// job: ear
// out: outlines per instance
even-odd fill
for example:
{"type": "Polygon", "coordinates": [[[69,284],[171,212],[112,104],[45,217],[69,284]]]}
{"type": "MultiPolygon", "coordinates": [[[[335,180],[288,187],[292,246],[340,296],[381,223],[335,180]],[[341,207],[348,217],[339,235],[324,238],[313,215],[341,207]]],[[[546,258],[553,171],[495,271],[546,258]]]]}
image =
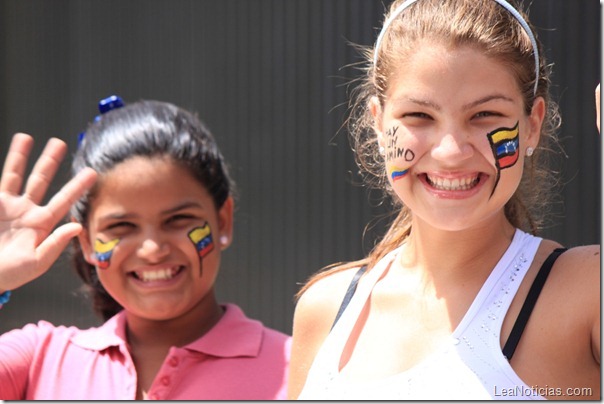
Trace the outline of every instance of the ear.
{"type": "Polygon", "coordinates": [[[369,107],[371,115],[372,115],[374,124],[373,127],[377,137],[378,145],[381,147],[385,147],[385,142],[383,137],[382,116],[382,107],[379,100],[377,96],[372,96],[369,102],[369,107]]]}
{"type": "MultiPolygon", "coordinates": [[[[84,258],[89,264],[96,266],[97,264],[96,257],[94,253],[94,250],[91,243],[89,233],[87,229],[83,228],[81,232],[77,235],[84,258]]],[[[76,221],[73,217],[71,221],[76,221]]]]}
{"type": "Polygon", "coordinates": [[[529,118],[530,129],[528,135],[526,142],[527,146],[531,147],[536,148],[539,142],[540,138],[542,125],[544,120],[546,110],[544,98],[538,96],[534,101],[529,118]]]}
{"type": "Polygon", "coordinates": [[[227,248],[231,244],[233,237],[233,223],[234,201],[230,195],[225,201],[221,207],[218,212],[218,222],[219,226],[218,239],[226,237],[226,243],[220,242],[220,248],[223,250],[227,248]]]}

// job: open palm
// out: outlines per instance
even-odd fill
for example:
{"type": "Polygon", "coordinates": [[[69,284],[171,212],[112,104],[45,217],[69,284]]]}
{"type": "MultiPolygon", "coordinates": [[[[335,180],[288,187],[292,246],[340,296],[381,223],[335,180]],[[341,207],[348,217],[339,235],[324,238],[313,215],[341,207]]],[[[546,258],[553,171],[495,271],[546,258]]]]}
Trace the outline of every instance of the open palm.
{"type": "Polygon", "coordinates": [[[33,138],[25,134],[16,134],[13,138],[6,158],[0,181],[0,291],[14,289],[27,283],[45,273],[69,243],[70,239],[81,231],[81,225],[77,223],[67,223],[54,228],[67,213],[74,202],[93,185],[96,179],[96,173],[91,169],[82,170],[43,206],[40,205],[67,151],[67,145],[59,139],[50,139],[35,165],[22,191],[27,160],[33,146],[33,138]]]}

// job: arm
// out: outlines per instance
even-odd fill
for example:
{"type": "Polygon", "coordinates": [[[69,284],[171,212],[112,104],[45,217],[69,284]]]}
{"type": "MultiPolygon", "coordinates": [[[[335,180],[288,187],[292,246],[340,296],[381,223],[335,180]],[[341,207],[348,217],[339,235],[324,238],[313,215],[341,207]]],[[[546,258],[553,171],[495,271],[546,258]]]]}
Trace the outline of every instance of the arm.
{"type": "Polygon", "coordinates": [[[59,256],[71,239],[81,231],[81,225],[77,223],[64,224],[53,230],[56,225],[68,212],[72,204],[93,185],[96,179],[96,173],[90,169],[84,170],[67,183],[45,206],[39,206],[67,151],[67,145],[58,139],[50,139],[34,167],[22,190],[28,157],[33,146],[33,138],[25,134],[16,134],[13,138],[5,161],[0,182],[0,293],[20,287],[45,273],[59,256]]]}
{"type": "Polygon", "coordinates": [[[582,260],[578,263],[585,268],[587,275],[586,285],[584,291],[589,296],[587,307],[584,308],[589,314],[588,320],[591,325],[591,333],[590,337],[591,347],[594,362],[600,365],[600,346],[601,342],[600,338],[601,298],[601,267],[600,246],[593,245],[580,248],[582,260]]]}
{"type": "Polygon", "coordinates": [[[291,357],[289,369],[288,394],[288,399],[292,400],[297,398],[303,389],[307,376],[315,357],[323,342],[329,333],[347,288],[358,268],[351,268],[330,275],[316,282],[301,296],[296,306],[294,315],[293,334],[291,357]]]}
{"type": "Polygon", "coordinates": [[[600,317],[601,313],[600,248],[597,244],[572,248],[562,255],[552,270],[552,285],[548,308],[550,312],[548,319],[551,326],[551,336],[548,340],[542,339],[541,345],[551,340],[551,369],[557,369],[559,380],[556,384],[562,387],[589,387],[592,391],[584,398],[589,399],[600,398],[600,317]]]}

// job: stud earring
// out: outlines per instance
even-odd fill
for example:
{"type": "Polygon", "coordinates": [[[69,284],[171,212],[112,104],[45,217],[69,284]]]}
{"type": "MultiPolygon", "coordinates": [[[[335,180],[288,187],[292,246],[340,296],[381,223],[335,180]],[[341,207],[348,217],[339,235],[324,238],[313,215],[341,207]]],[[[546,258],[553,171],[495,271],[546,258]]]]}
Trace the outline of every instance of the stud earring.
{"type": "Polygon", "coordinates": [[[226,245],[228,242],[228,237],[225,235],[221,235],[223,236],[220,236],[219,240],[221,244],[222,245],[226,245]]]}
{"type": "Polygon", "coordinates": [[[534,148],[530,147],[527,147],[526,152],[526,156],[528,157],[532,156],[534,152],[534,148]]]}
{"type": "Polygon", "coordinates": [[[379,153],[380,155],[384,155],[385,154],[385,150],[383,146],[380,146],[379,149],[379,153]]]}

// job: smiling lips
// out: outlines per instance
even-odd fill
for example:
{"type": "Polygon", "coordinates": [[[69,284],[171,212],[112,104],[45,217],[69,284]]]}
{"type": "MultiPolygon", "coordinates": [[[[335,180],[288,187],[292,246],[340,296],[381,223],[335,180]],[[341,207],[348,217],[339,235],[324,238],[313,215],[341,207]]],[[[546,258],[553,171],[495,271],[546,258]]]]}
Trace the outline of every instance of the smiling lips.
{"type": "Polygon", "coordinates": [[[183,267],[181,266],[174,266],[176,267],[164,268],[160,268],[153,270],[135,271],[131,272],[132,276],[144,282],[160,281],[164,281],[172,279],[175,275],[179,273],[183,267]]]}
{"type": "Polygon", "coordinates": [[[438,190],[449,191],[465,191],[470,189],[474,187],[478,184],[480,178],[478,174],[469,175],[464,177],[456,178],[444,178],[426,174],[426,178],[428,183],[433,187],[438,190]]]}

